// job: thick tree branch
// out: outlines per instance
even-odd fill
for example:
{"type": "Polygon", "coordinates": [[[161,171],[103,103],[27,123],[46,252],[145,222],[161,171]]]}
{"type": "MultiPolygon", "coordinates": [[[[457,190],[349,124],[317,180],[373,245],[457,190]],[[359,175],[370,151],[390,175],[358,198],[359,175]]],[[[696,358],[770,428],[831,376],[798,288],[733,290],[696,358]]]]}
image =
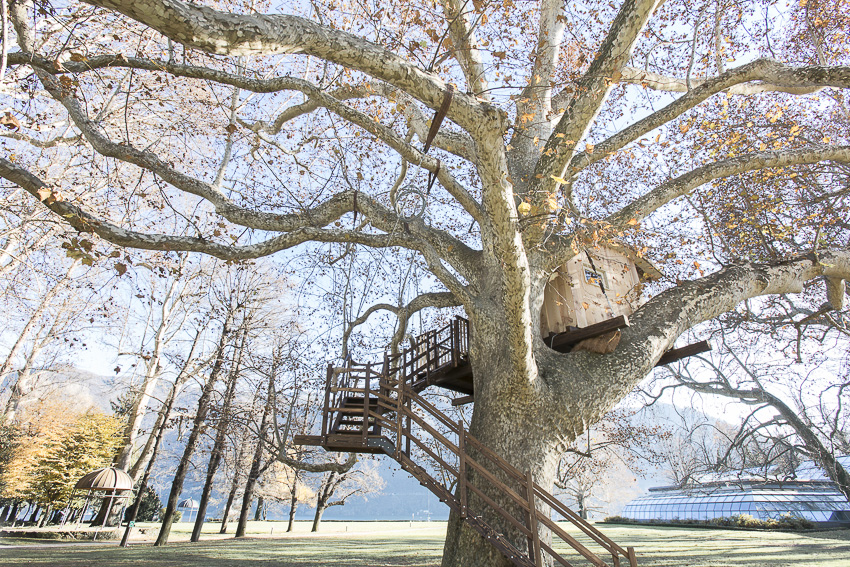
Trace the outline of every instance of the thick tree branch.
{"type": "Polygon", "coordinates": [[[18,132],[2,132],[0,137],[8,138],[23,142],[37,148],[42,149],[75,144],[81,140],[81,136],[79,135],[51,138],[47,140],[40,140],[29,135],[18,132]]]}
{"type": "MultiPolygon", "coordinates": [[[[386,97],[392,99],[398,99],[398,108],[404,115],[409,125],[420,140],[424,141],[429,131],[433,117],[426,116],[409,96],[384,84],[383,86],[376,86],[376,90],[383,90],[386,97]]],[[[474,143],[465,133],[447,131],[441,128],[432,142],[433,146],[463,158],[473,163],[477,163],[477,156],[474,143]]]]}
{"type": "Polygon", "coordinates": [[[765,295],[802,292],[805,283],[819,277],[850,279],[850,248],[818,252],[817,257],[809,255],[771,264],[746,263],[729,266],[703,278],[683,283],[654,297],[630,317],[631,326],[623,330],[618,352],[623,351],[617,358],[624,366],[641,367],[640,377],[645,376],[661,356],[683,332],[694,326],[731,310],[745,300],[765,295]]]}
{"type": "Polygon", "coordinates": [[[708,164],[695,169],[688,173],[665,182],[606,219],[615,226],[624,226],[633,219],[639,221],[676,198],[687,194],[696,187],[715,179],[737,175],[745,172],[774,167],[785,167],[817,163],[821,161],[831,161],[850,163],[850,146],[837,146],[833,147],[806,148],[776,151],[757,152],[708,164]]]}
{"type": "Polygon", "coordinates": [[[593,121],[606,99],[612,84],[619,76],[631,56],[634,45],[647,22],[661,0],[625,0],[594,60],[587,72],[578,82],[565,106],[564,113],[542,150],[542,154],[534,169],[536,183],[534,199],[540,201],[558,189],[558,184],[551,176],[562,178],[568,165],[575,154],[577,144],[584,139],[593,121]]]}
{"type": "MultiPolygon", "coordinates": [[[[439,108],[447,84],[436,75],[425,71],[378,45],[343,31],[324,26],[304,18],[289,15],[233,14],[179,0],[85,0],[91,4],[120,12],[154,29],[178,43],[210,53],[232,55],[266,55],[290,53],[303,53],[362,72],[387,82],[407,92],[433,109],[439,108]]],[[[483,127],[481,121],[490,122],[473,96],[457,93],[448,116],[467,130],[475,130],[483,127]]]]}
{"type": "MultiPolygon", "coordinates": [[[[560,46],[565,29],[564,4],[563,0],[543,0],[540,4],[539,28],[533,66],[528,83],[517,103],[517,114],[511,144],[517,153],[522,156],[537,155],[539,150],[539,141],[548,138],[552,129],[552,78],[560,53],[560,46]]],[[[525,164],[526,169],[534,164],[525,164]]]]}
{"type": "Polygon", "coordinates": [[[850,67],[790,67],[769,59],[761,59],[728,71],[717,77],[704,81],[671,104],[630,126],[595,146],[593,154],[582,152],[572,159],[567,173],[572,176],[586,167],[606,157],[647,133],[671,121],[717,93],[748,94],[778,90],[782,88],[795,88],[802,89],[807,93],[826,87],[850,88],[850,67]],[[745,84],[753,81],[762,81],[755,84],[745,84]],[[766,89],[758,92],[759,88],[766,89]]]}
{"type": "MultiPolygon", "coordinates": [[[[830,67],[814,66],[797,68],[787,67],[771,60],[759,60],[738,69],[741,69],[765,61],[772,62],[776,70],[770,70],[763,76],[740,81],[724,89],[731,95],[750,95],[771,92],[778,92],[795,95],[811,94],[827,86],[846,88],[849,69],[845,66],[830,67]],[[760,81],[753,84],[742,84],[750,81],[760,81]]],[[[716,81],[729,74],[729,71],[711,79],[691,79],[691,89],[689,89],[685,79],[665,76],[636,68],[625,68],[617,82],[622,83],[638,84],[654,90],[669,92],[688,92],[716,81]]]]}
{"type": "Polygon", "coordinates": [[[489,102],[489,86],[474,31],[474,27],[476,15],[473,3],[465,0],[442,0],[443,8],[446,18],[449,23],[449,35],[453,45],[452,54],[460,65],[466,79],[469,91],[483,100],[489,102]]]}
{"type": "MultiPolygon", "coordinates": [[[[769,264],[747,263],[732,265],[700,279],[684,282],[657,295],[629,317],[630,326],[621,330],[622,335],[615,356],[603,355],[582,352],[559,355],[538,348],[538,356],[544,363],[556,366],[561,357],[566,356],[582,370],[577,374],[551,378],[566,381],[552,389],[554,395],[565,408],[571,408],[577,402],[567,393],[572,388],[578,388],[591,399],[608,400],[611,407],[647,376],[664,353],[673,346],[677,338],[688,329],[733,309],[743,301],[765,295],[802,292],[805,283],[820,277],[850,279],[850,249],[842,248],[819,252],[818,256],[809,255],[769,264]]],[[[583,413],[584,419],[594,422],[602,416],[583,413]]],[[[603,404],[596,409],[603,414],[608,408],[603,404]]]]}

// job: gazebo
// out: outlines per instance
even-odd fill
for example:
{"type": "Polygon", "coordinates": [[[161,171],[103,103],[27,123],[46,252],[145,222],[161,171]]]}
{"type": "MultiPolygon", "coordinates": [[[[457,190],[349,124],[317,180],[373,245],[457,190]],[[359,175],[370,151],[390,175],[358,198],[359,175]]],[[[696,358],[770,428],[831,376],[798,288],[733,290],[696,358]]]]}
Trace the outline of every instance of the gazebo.
{"type": "Polygon", "coordinates": [[[191,514],[194,510],[196,514],[199,507],[199,503],[192,498],[188,498],[183,500],[178,503],[177,508],[186,510],[190,513],[187,521],[191,521],[191,514]]]}
{"type": "MultiPolygon", "coordinates": [[[[98,492],[102,493],[101,499],[109,498],[109,510],[115,500],[122,500],[124,505],[131,495],[134,483],[131,477],[123,470],[113,467],[107,467],[90,472],[78,480],[74,488],[75,490],[88,490],[86,500],[78,521],[82,521],[87,509],[93,492],[98,492]]],[[[103,522],[98,528],[93,539],[95,539],[101,528],[105,526],[109,515],[108,513],[104,515],[103,522]]]]}

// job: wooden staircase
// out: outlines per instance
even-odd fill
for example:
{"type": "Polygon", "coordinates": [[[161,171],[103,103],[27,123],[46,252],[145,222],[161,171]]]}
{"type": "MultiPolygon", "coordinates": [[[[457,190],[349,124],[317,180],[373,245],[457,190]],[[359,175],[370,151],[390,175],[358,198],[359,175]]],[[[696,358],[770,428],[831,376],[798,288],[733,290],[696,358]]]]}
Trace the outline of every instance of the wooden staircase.
{"type": "Polygon", "coordinates": [[[623,549],[533,481],[531,473],[518,470],[467,432],[461,422],[454,422],[419,394],[423,390],[433,385],[472,397],[472,376],[468,357],[469,331],[468,320],[458,317],[445,327],[418,337],[413,346],[398,355],[386,356],[381,364],[352,364],[343,368],[328,367],[320,435],[300,435],[295,437],[295,444],[321,446],[332,451],[380,453],[389,455],[518,567],[541,567],[554,564],[572,567],[576,560],[598,567],[638,566],[633,548],[623,549]],[[520,541],[513,541],[484,520],[484,513],[493,518],[493,512],[516,533],[522,534],[520,541]],[[503,507],[479,486],[485,482],[502,495],[510,504],[503,507]],[[576,535],[569,534],[552,517],[549,510],[579,529],[576,535]],[[480,479],[476,485],[469,481],[470,474],[480,479]],[[548,531],[552,538],[540,537],[541,531],[548,531]],[[610,557],[610,565],[599,556],[610,557]]]}

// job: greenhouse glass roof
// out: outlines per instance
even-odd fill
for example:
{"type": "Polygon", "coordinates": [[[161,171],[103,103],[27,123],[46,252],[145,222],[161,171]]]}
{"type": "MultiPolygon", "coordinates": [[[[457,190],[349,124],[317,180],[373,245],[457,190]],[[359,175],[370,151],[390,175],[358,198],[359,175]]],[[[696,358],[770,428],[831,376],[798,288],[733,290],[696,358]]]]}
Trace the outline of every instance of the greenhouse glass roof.
{"type": "Polygon", "coordinates": [[[715,480],[682,488],[674,487],[651,488],[649,494],[638,498],[628,503],[620,514],[624,517],[640,521],[708,520],[745,514],[761,520],[778,519],[783,515],[790,515],[818,523],[850,523],[850,503],[832,482],[826,481],[817,468],[804,464],[798,471],[797,479],[785,481],[715,480]]]}

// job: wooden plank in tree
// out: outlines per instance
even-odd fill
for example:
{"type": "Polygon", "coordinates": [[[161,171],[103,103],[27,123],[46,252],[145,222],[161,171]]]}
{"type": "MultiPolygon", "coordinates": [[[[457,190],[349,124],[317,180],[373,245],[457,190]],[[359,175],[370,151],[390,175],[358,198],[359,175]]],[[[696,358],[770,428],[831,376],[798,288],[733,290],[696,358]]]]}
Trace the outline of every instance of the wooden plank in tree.
{"type": "Polygon", "coordinates": [[[585,327],[557,334],[544,339],[545,343],[558,352],[569,352],[574,345],[584,340],[596,337],[612,331],[620,329],[629,326],[628,318],[624,315],[616,317],[585,327]]]}
{"type": "Polygon", "coordinates": [[[474,402],[474,395],[467,395],[469,396],[464,396],[452,399],[451,405],[455,407],[463,405],[474,402]]]}
{"type": "Polygon", "coordinates": [[[575,345],[571,352],[575,352],[584,350],[600,354],[608,354],[614,352],[620,341],[621,337],[621,333],[618,329],[593,338],[587,339],[575,345]]]}
{"type": "Polygon", "coordinates": [[[295,435],[293,438],[293,445],[322,446],[324,441],[322,435],[295,435]]]}
{"type": "Polygon", "coordinates": [[[712,348],[709,342],[705,340],[691,344],[684,347],[668,350],[659,360],[656,364],[656,366],[666,365],[684,358],[712,350],[712,348]]]}

